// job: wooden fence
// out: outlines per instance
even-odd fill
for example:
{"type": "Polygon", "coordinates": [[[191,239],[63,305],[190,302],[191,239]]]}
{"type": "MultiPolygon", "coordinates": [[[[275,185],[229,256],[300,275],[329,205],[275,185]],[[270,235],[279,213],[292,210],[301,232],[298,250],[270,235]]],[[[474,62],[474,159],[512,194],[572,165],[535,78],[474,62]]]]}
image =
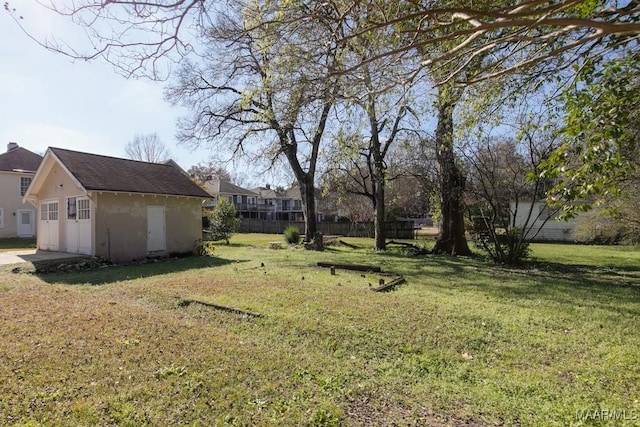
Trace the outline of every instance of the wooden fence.
{"type": "MultiPolygon", "coordinates": [[[[337,235],[355,237],[374,237],[374,225],[372,222],[362,223],[338,222],[317,222],[317,230],[325,235],[337,235]]],[[[277,221],[272,220],[246,219],[242,218],[239,231],[245,233],[255,233],[282,234],[288,225],[293,225],[297,227],[302,235],[304,234],[304,222],[277,221]]],[[[385,227],[386,237],[390,239],[414,239],[414,225],[412,221],[396,221],[385,223],[385,227]]]]}

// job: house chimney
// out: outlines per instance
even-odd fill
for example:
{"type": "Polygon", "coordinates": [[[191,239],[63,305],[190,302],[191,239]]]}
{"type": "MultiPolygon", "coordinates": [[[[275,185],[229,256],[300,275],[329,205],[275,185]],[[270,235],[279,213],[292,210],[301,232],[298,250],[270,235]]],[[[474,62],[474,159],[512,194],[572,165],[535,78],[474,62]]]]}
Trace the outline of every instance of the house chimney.
{"type": "Polygon", "coordinates": [[[270,184],[266,184],[265,187],[268,191],[270,188],[270,184]]]}
{"type": "Polygon", "coordinates": [[[8,152],[17,148],[18,148],[19,145],[15,142],[9,142],[7,145],[7,152],[8,152]]]}

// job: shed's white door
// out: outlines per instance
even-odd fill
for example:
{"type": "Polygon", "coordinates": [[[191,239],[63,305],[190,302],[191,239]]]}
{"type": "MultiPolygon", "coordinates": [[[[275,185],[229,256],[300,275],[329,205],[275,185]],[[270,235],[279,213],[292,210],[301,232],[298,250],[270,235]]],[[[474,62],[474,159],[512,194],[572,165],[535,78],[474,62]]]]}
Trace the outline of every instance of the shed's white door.
{"type": "Polygon", "coordinates": [[[56,251],[59,250],[59,203],[56,201],[45,201],[40,204],[40,216],[38,228],[38,245],[39,249],[56,251]]]}
{"type": "Polygon", "coordinates": [[[91,254],[91,218],[90,199],[82,197],[72,197],[67,199],[66,245],[66,251],[72,253],[91,254]]]}
{"type": "Polygon", "coordinates": [[[164,206],[147,206],[147,248],[148,252],[154,252],[166,250],[165,214],[164,206]]]}
{"type": "Polygon", "coordinates": [[[34,236],[35,232],[34,213],[32,210],[17,210],[18,224],[18,237],[29,237],[34,236]]]}

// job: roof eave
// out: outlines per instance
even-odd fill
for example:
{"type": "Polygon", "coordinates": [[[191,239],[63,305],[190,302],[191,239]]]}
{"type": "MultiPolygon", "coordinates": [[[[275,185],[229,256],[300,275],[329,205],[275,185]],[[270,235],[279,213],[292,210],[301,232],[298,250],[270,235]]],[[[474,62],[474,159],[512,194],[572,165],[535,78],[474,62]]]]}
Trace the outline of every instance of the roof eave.
{"type": "Polygon", "coordinates": [[[144,197],[167,197],[190,198],[200,199],[205,200],[211,197],[206,196],[188,195],[170,194],[156,193],[152,193],[138,192],[126,190],[120,190],[98,189],[90,189],[90,191],[98,194],[103,193],[117,194],[140,195],[144,197]]]}
{"type": "Polygon", "coordinates": [[[44,184],[46,176],[52,169],[54,164],[57,163],[85,195],[87,191],[84,187],[55,154],[51,149],[48,149],[26,192],[23,198],[23,202],[29,202],[36,205],[38,200],[38,195],[37,195],[44,184]]]}

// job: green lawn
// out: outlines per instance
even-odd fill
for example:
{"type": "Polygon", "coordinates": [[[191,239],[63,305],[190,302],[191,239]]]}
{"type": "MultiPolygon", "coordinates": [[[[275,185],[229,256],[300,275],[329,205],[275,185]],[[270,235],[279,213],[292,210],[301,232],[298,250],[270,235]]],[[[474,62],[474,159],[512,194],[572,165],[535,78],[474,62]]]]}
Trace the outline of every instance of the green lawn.
{"type": "Polygon", "coordinates": [[[218,245],[213,258],[185,258],[142,265],[109,267],[91,271],[41,275],[11,272],[11,267],[0,270],[0,425],[152,425],[276,425],[435,425],[528,425],[638,425],[640,421],[640,265],[640,250],[631,248],[533,244],[533,262],[517,269],[490,265],[480,258],[405,257],[398,248],[381,254],[370,251],[371,239],[344,239],[359,249],[335,246],[320,254],[298,249],[268,250],[268,243],[282,236],[234,235],[229,246],[218,245]],[[382,276],[337,270],[335,275],[314,265],[319,261],[375,265],[404,275],[408,282],[389,294],[370,291],[382,276]],[[184,300],[197,300],[262,313],[261,319],[242,316],[184,300]]]}
{"type": "Polygon", "coordinates": [[[36,243],[34,238],[0,238],[0,252],[7,251],[26,249],[30,249],[35,248],[36,243]]]}

